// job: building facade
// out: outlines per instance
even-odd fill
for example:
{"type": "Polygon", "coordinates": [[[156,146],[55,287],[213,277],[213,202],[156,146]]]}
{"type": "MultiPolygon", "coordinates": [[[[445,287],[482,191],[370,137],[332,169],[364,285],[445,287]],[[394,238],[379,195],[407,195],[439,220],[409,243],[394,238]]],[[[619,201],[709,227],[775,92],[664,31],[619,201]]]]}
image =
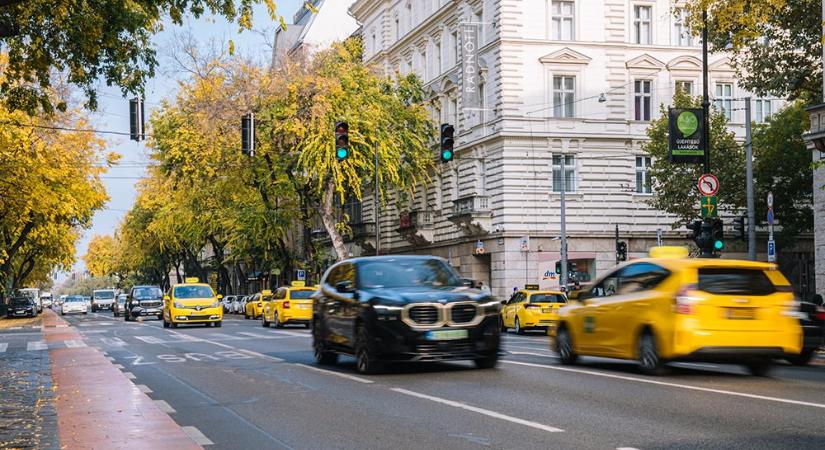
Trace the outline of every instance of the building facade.
{"type": "MultiPolygon", "coordinates": [[[[566,193],[566,226],[572,279],[586,283],[616,264],[615,233],[629,245],[628,257],[642,257],[657,242],[685,245],[686,230],[671,230],[674,218],[647,205],[652,196],[648,173],[652,161],[643,149],[649,122],[659,116],[659,104],[667,105],[677,89],[701,96],[701,44],[687,32],[678,4],[668,0],[357,0],[350,10],[361,28],[367,59],[390,73],[414,73],[424,80],[434,121],[455,125],[457,158],[439,166],[430,183],[405,204],[389,203],[378,215],[380,245],[382,252],[420,252],[444,256],[465,275],[488,284],[500,297],[525,284],[558,285],[555,266],[560,257],[560,193],[563,182],[566,193]]],[[[744,137],[744,97],[750,94],[740,89],[727,57],[710,56],[710,92],[715,107],[729,114],[732,130],[744,137]]],[[[761,122],[782,105],[776,98],[754,98],[754,119],[761,122]]],[[[363,201],[361,217],[376,221],[371,198],[363,201]]],[[[367,238],[351,243],[354,255],[375,244],[367,238]]],[[[734,248],[734,256],[745,256],[745,248],[734,248]]]]}
{"type": "Polygon", "coordinates": [[[353,4],[354,0],[312,0],[307,2],[293,15],[293,24],[287,24],[285,28],[277,28],[274,40],[272,60],[273,65],[277,65],[284,58],[311,55],[317,51],[327,48],[334,42],[343,40],[352,35],[357,29],[358,25],[354,18],[348,13],[348,8],[353,4]],[[306,5],[311,3],[317,12],[313,13],[306,5]]]}
{"type": "Polygon", "coordinates": [[[813,153],[813,161],[819,165],[814,169],[813,180],[814,237],[815,255],[815,278],[816,292],[825,295],[825,104],[809,107],[811,123],[809,132],[805,137],[809,148],[813,153]]]}

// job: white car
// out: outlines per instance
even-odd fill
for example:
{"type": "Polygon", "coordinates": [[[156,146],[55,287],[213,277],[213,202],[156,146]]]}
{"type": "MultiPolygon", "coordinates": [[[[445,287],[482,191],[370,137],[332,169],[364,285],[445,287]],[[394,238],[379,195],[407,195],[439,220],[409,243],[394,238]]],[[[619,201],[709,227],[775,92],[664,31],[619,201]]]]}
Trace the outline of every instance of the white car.
{"type": "Polygon", "coordinates": [[[114,289],[104,289],[100,290],[95,290],[93,291],[91,304],[92,312],[102,309],[112,310],[115,301],[116,293],[114,289]]]}
{"type": "Polygon", "coordinates": [[[249,297],[250,296],[242,296],[244,297],[240,297],[236,298],[236,300],[233,305],[234,309],[233,313],[239,314],[243,313],[245,308],[246,302],[249,297]]]}
{"type": "Polygon", "coordinates": [[[69,295],[65,300],[61,308],[61,315],[76,313],[88,314],[88,306],[83,296],[75,295],[69,295]]]}
{"type": "Polygon", "coordinates": [[[50,292],[46,292],[46,293],[41,294],[41,298],[43,306],[44,307],[51,308],[53,305],[53,298],[51,293],[50,292]]]}
{"type": "Polygon", "coordinates": [[[236,297],[235,295],[228,295],[222,299],[223,307],[223,312],[226,313],[232,312],[233,308],[233,302],[236,297]]]}

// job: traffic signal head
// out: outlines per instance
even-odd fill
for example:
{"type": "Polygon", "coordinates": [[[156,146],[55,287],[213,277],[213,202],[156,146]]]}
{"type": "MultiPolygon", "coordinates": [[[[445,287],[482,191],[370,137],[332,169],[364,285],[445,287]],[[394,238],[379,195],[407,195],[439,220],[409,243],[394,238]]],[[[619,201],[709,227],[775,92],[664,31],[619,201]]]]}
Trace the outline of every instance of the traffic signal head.
{"type": "Polygon", "coordinates": [[[129,113],[130,121],[130,140],[140,141],[145,139],[144,116],[144,107],[142,99],[136,96],[136,98],[129,100],[130,114],[129,113]]]}
{"type": "Polygon", "coordinates": [[[555,266],[555,273],[557,274],[561,274],[562,270],[561,261],[556,261],[555,266]]]}
{"type": "Polygon", "coordinates": [[[718,252],[724,249],[724,225],[721,219],[718,218],[713,221],[712,226],[712,240],[713,250],[718,252]]]}
{"type": "Polygon", "coordinates": [[[341,121],[335,124],[335,153],[337,161],[344,161],[349,157],[350,151],[348,133],[349,127],[347,122],[341,121]]]}
{"type": "Polygon", "coordinates": [[[255,131],[254,114],[250,113],[242,116],[241,128],[242,140],[242,152],[250,156],[254,156],[255,152],[255,131]]]}
{"type": "Polygon", "coordinates": [[[702,222],[697,220],[687,224],[686,227],[690,232],[688,235],[688,239],[695,241],[698,239],[701,234],[702,222]]]}
{"type": "Polygon", "coordinates": [[[454,158],[454,127],[449,124],[441,124],[440,141],[440,157],[442,162],[445,163],[452,161],[454,158]]]}
{"type": "Polygon", "coordinates": [[[617,261],[621,262],[627,260],[627,243],[623,241],[619,241],[616,245],[616,251],[617,261]]]}
{"type": "Polygon", "coordinates": [[[736,218],[734,224],[734,229],[739,240],[746,240],[746,236],[747,232],[745,224],[745,216],[741,216],[736,218]]]}

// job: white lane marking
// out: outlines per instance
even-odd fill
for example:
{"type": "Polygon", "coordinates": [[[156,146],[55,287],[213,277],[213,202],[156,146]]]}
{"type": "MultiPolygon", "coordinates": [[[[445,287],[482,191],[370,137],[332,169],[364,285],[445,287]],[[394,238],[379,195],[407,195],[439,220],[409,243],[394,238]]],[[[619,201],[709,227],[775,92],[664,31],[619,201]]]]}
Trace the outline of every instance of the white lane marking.
{"type": "Polygon", "coordinates": [[[7,343],[0,343],[0,353],[2,353],[6,352],[7,349],[9,344],[7,343]]]}
{"type": "Polygon", "coordinates": [[[359,377],[347,374],[329,370],[327,370],[312,366],[299,363],[294,363],[293,365],[301,367],[318,372],[336,376],[365,384],[369,384],[374,383],[374,381],[359,377]]]}
{"type": "Polygon", "coordinates": [[[541,357],[558,359],[558,356],[554,355],[543,354],[531,352],[511,351],[508,353],[515,355],[524,355],[537,356],[541,357]]]}
{"type": "Polygon", "coordinates": [[[249,332],[237,332],[237,334],[249,337],[263,339],[269,339],[273,338],[273,336],[259,333],[249,332]]]}
{"type": "Polygon", "coordinates": [[[505,345],[504,348],[507,349],[513,348],[520,349],[535,351],[542,351],[552,353],[556,353],[552,351],[552,350],[539,347],[533,347],[514,345],[505,345]]]}
{"type": "MultiPolygon", "coordinates": [[[[311,334],[307,333],[303,333],[295,332],[281,330],[277,330],[275,331],[271,331],[276,334],[280,334],[289,336],[306,337],[311,337],[311,334]]],[[[241,334],[240,331],[239,334],[241,334]]]]}
{"type": "Polygon", "coordinates": [[[236,336],[232,336],[227,334],[219,333],[210,333],[209,335],[210,337],[225,340],[239,340],[240,338],[236,336]]]}
{"type": "MultiPolygon", "coordinates": [[[[207,343],[218,346],[224,348],[234,350],[237,348],[222,343],[213,341],[208,339],[200,339],[200,342],[207,343]]],[[[170,330],[166,330],[171,334],[177,336],[183,336],[183,334],[175,331],[170,330]]]]}
{"type": "Polygon", "coordinates": [[[178,334],[174,336],[176,336],[180,337],[180,341],[183,342],[202,342],[205,341],[201,338],[199,338],[194,336],[183,334],[178,334]]]}
{"type": "Polygon", "coordinates": [[[392,391],[411,396],[432,401],[454,407],[467,410],[498,419],[550,432],[563,432],[564,430],[546,425],[511,416],[485,409],[461,403],[408,390],[401,388],[391,388],[392,391]]]}
{"type": "Polygon", "coordinates": [[[615,450],[639,450],[639,449],[632,447],[619,447],[615,450]]]}
{"type": "Polygon", "coordinates": [[[814,403],[782,398],[751,394],[732,391],[666,382],[633,377],[579,369],[567,367],[552,366],[523,362],[504,360],[503,363],[548,369],[576,373],[586,374],[603,377],[670,387],[727,395],[790,404],[820,408],[825,409],[825,404],[814,403]]]}
{"type": "Polygon", "coordinates": [[[711,364],[699,363],[693,363],[684,362],[680,363],[675,363],[678,365],[694,367],[705,368],[718,368],[719,366],[711,364]]]}
{"type": "Polygon", "coordinates": [[[111,362],[114,362],[115,360],[115,358],[108,356],[105,358],[111,362]]]}
{"type": "Polygon", "coordinates": [[[125,367],[119,364],[113,364],[114,367],[118,369],[122,369],[121,370],[125,367]]]}
{"type": "Polygon", "coordinates": [[[101,341],[104,345],[109,346],[124,346],[127,344],[122,339],[115,337],[111,337],[113,338],[100,338],[101,341]]]}
{"type": "Polygon", "coordinates": [[[67,348],[82,348],[87,347],[87,345],[84,341],[80,340],[65,340],[64,343],[67,348]]]}
{"type": "Polygon", "coordinates": [[[202,433],[195,427],[191,426],[183,426],[182,429],[196,444],[201,445],[212,445],[215,443],[210,440],[202,433]]]}
{"type": "Polygon", "coordinates": [[[155,404],[157,405],[159,409],[165,413],[170,414],[176,413],[176,410],[164,400],[154,400],[155,404]]]}
{"type": "Polygon", "coordinates": [[[237,351],[253,356],[275,362],[281,362],[285,361],[283,359],[267,355],[257,352],[249,350],[243,349],[238,349],[237,351]]]}
{"type": "Polygon", "coordinates": [[[29,341],[27,344],[27,351],[32,351],[47,350],[47,344],[45,341],[39,340],[41,341],[29,341]]]}
{"type": "Polygon", "coordinates": [[[80,330],[80,333],[86,335],[84,334],[103,333],[107,333],[114,330],[80,330]]]}
{"type": "Polygon", "coordinates": [[[128,379],[132,380],[136,379],[136,377],[133,373],[129,372],[123,372],[123,373],[128,379]]]}
{"type": "Polygon", "coordinates": [[[153,336],[133,336],[137,339],[149,344],[162,344],[167,342],[163,340],[153,336]]]}
{"type": "Polygon", "coordinates": [[[153,391],[145,385],[139,384],[135,386],[139,391],[145,394],[153,393],[153,391]]]}

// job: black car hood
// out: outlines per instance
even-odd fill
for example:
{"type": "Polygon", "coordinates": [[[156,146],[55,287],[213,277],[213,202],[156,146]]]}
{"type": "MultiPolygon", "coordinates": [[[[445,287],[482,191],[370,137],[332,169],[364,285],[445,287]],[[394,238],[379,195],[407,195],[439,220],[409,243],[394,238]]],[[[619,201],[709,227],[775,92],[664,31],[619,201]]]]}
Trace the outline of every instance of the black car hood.
{"type": "Polygon", "coordinates": [[[478,301],[486,299],[489,295],[477,289],[473,289],[462,286],[447,286],[443,287],[421,286],[416,287],[386,288],[375,288],[363,289],[362,292],[366,300],[375,299],[379,299],[384,302],[400,305],[412,303],[426,303],[430,302],[445,303],[450,303],[464,301],[478,301]]]}

